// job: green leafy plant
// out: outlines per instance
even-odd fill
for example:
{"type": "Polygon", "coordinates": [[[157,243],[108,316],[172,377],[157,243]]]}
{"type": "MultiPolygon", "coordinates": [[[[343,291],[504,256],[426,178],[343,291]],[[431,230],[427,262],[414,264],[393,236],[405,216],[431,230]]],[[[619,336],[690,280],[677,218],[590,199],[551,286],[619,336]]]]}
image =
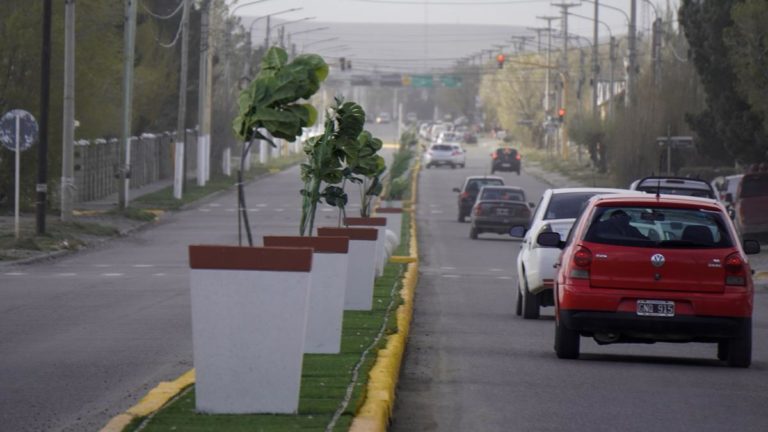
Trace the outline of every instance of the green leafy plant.
{"type": "Polygon", "coordinates": [[[313,125],[317,118],[317,112],[310,104],[302,101],[308,99],[317,92],[328,74],[329,67],[320,56],[309,54],[297,56],[293,61],[289,62],[287,53],[279,47],[271,47],[262,60],[259,72],[246,89],[240,95],[238,101],[239,112],[233,123],[235,135],[246,143],[243,147],[240,170],[238,174],[238,196],[239,214],[238,223],[242,222],[245,227],[249,245],[253,245],[243,190],[243,180],[244,162],[254,139],[264,139],[274,147],[273,137],[294,141],[302,132],[302,128],[313,125]]]}
{"type": "Polygon", "coordinates": [[[356,151],[346,153],[346,161],[350,179],[355,178],[360,187],[361,209],[361,217],[370,217],[372,199],[381,194],[383,187],[380,177],[386,169],[386,164],[383,158],[376,153],[382,148],[383,144],[382,140],[374,137],[369,131],[363,131],[358,137],[356,151]],[[358,175],[363,177],[354,177],[354,175],[358,175]]]}
{"type": "Polygon", "coordinates": [[[365,119],[365,111],[355,102],[345,102],[340,98],[336,98],[333,105],[327,111],[323,134],[310,139],[305,143],[304,151],[308,158],[307,162],[301,165],[301,177],[304,184],[301,194],[303,198],[300,228],[300,235],[312,235],[317,206],[323,199],[328,204],[339,208],[342,213],[348,201],[348,197],[343,187],[335,186],[352,178],[352,170],[344,166],[344,162],[348,160],[350,156],[359,154],[358,138],[363,130],[365,119]],[[324,182],[328,185],[321,191],[324,182]]]}

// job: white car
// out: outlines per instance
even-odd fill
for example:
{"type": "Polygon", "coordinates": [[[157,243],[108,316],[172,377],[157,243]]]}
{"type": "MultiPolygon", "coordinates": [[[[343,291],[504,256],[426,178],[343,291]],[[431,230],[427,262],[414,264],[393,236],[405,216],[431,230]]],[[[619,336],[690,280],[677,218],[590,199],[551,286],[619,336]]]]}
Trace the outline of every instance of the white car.
{"type": "Polygon", "coordinates": [[[465,165],[465,151],[459,144],[453,143],[448,143],[444,144],[432,144],[423,155],[423,163],[427,169],[431,168],[433,166],[447,165],[454,169],[458,166],[463,168],[465,165]]]}
{"type": "Polygon", "coordinates": [[[625,189],[597,188],[564,188],[546,190],[538,204],[527,231],[522,227],[514,227],[511,235],[520,237],[524,235],[517,261],[518,284],[517,293],[516,313],[526,319],[538,319],[540,312],[540,306],[554,306],[553,291],[556,270],[554,266],[559,258],[561,250],[557,248],[539,247],[535,240],[541,232],[558,232],[563,239],[567,238],[570,229],[586,203],[590,198],[596,195],[614,193],[627,193],[625,189]]]}

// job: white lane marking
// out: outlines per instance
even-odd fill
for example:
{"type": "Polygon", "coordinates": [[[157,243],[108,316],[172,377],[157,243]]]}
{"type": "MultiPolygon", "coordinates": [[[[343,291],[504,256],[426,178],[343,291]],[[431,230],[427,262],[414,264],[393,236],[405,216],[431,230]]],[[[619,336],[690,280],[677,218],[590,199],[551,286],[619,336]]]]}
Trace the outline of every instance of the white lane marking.
{"type": "Polygon", "coordinates": [[[123,273],[104,273],[100,276],[109,277],[120,277],[124,275],[123,273]]]}
{"type": "Polygon", "coordinates": [[[281,208],[277,208],[273,210],[276,212],[282,212],[285,210],[281,208]]]}
{"type": "Polygon", "coordinates": [[[504,269],[492,268],[490,269],[489,270],[489,271],[494,272],[501,272],[505,271],[504,269]]]}
{"type": "Polygon", "coordinates": [[[199,211],[202,212],[209,212],[212,210],[208,208],[199,208],[199,211]]]}
{"type": "Polygon", "coordinates": [[[334,209],[328,208],[324,208],[320,210],[323,212],[330,212],[334,211],[334,209]]]}
{"type": "Polygon", "coordinates": [[[501,277],[497,277],[497,279],[502,280],[511,280],[514,278],[507,276],[499,276],[501,277]]]}
{"type": "Polygon", "coordinates": [[[261,210],[257,208],[255,209],[248,209],[249,212],[258,212],[261,210]]]}
{"type": "Polygon", "coordinates": [[[453,270],[457,269],[454,267],[448,266],[444,266],[439,268],[442,270],[453,270]]]}
{"type": "Polygon", "coordinates": [[[261,203],[260,204],[256,204],[256,207],[267,207],[268,205],[269,204],[261,203]]]}
{"type": "Polygon", "coordinates": [[[75,273],[57,273],[52,276],[59,277],[72,277],[78,275],[75,273]]]}
{"type": "Polygon", "coordinates": [[[432,208],[436,207],[438,207],[441,205],[437,204],[431,204],[428,206],[432,208]]]}
{"type": "Polygon", "coordinates": [[[7,272],[9,273],[4,273],[5,276],[23,276],[27,275],[27,273],[21,272],[7,272]]]}
{"type": "Polygon", "coordinates": [[[167,275],[164,273],[156,273],[154,274],[153,275],[153,276],[160,277],[167,275]]]}
{"type": "Polygon", "coordinates": [[[148,264],[135,264],[131,266],[135,268],[150,268],[155,266],[156,265],[148,264]]]}
{"type": "Polygon", "coordinates": [[[440,210],[431,210],[430,213],[433,214],[440,214],[444,213],[444,211],[440,210]]]}
{"type": "Polygon", "coordinates": [[[462,277],[460,275],[446,274],[444,275],[442,275],[442,277],[447,278],[458,278],[462,277]]]}

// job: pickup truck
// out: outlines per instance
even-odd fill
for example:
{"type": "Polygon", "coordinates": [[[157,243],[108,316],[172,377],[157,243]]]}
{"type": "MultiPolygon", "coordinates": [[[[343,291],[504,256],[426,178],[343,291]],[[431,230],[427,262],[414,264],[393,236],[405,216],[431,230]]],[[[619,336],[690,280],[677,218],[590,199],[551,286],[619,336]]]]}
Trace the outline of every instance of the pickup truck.
{"type": "Polygon", "coordinates": [[[749,238],[753,238],[761,236],[768,236],[768,172],[762,172],[758,173],[745,174],[741,180],[737,189],[735,200],[735,210],[734,219],[736,226],[742,237],[749,238]]]}

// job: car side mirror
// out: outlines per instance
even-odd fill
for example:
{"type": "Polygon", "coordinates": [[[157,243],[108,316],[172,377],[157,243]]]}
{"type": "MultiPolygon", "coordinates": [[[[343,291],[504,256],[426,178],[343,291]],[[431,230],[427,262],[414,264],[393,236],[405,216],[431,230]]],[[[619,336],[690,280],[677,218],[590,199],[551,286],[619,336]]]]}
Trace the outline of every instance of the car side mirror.
{"type": "Polygon", "coordinates": [[[534,204],[536,203],[530,202],[528,204],[531,209],[535,208],[536,205],[534,204]]]}
{"type": "Polygon", "coordinates": [[[725,201],[731,203],[733,202],[733,194],[731,193],[726,193],[725,196],[725,201]]]}
{"type": "Polygon", "coordinates": [[[521,238],[525,236],[526,232],[526,228],[524,226],[518,225],[517,226],[513,226],[510,230],[510,235],[513,237],[517,237],[521,238]]]}
{"type": "Polygon", "coordinates": [[[452,191],[456,193],[461,193],[461,190],[458,188],[453,188],[452,191]]]}
{"type": "Polygon", "coordinates": [[[761,250],[761,247],[759,242],[755,240],[744,240],[743,243],[744,250],[747,255],[750,255],[759,254],[761,250]]]}
{"type": "Polygon", "coordinates": [[[555,232],[542,232],[537,237],[536,242],[539,246],[553,248],[557,248],[561,249],[563,247],[563,243],[561,240],[560,234],[555,232]]]}

